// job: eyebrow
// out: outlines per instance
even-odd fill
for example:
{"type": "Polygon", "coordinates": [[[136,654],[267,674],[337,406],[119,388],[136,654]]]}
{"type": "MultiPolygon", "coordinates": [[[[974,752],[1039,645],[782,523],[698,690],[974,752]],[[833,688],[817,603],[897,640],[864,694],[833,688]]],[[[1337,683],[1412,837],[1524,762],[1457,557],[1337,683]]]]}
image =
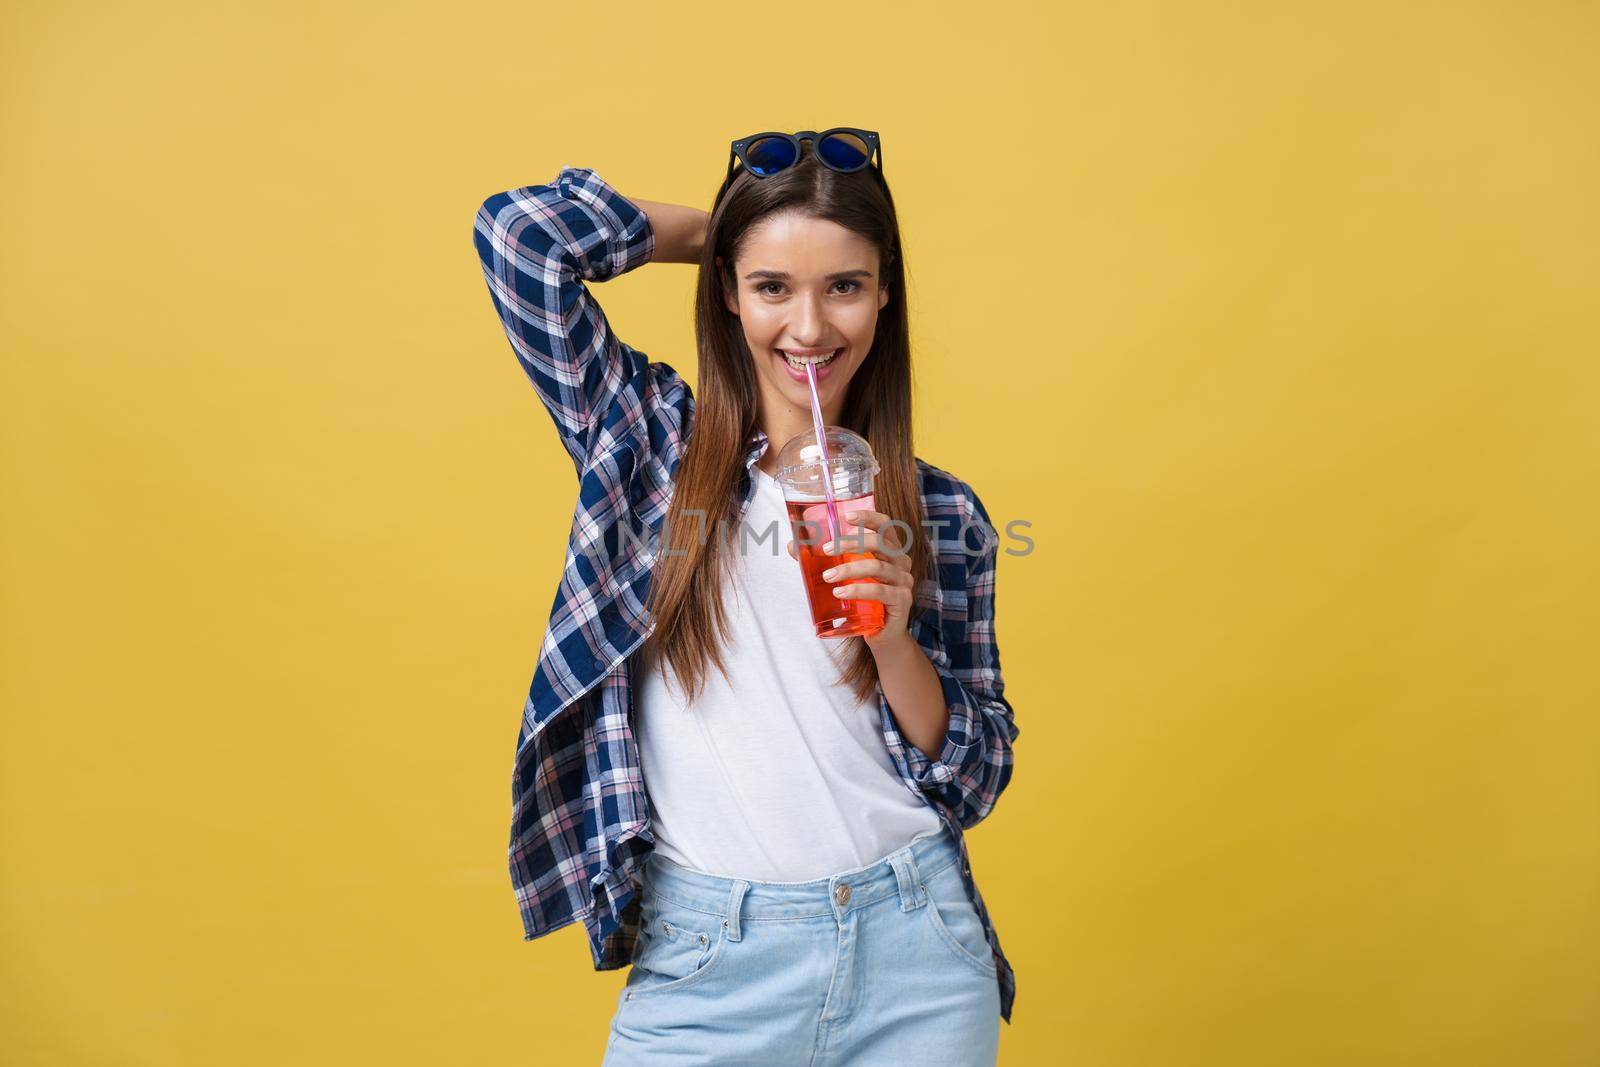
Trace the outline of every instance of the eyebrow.
{"type": "MultiPolygon", "coordinates": [[[[787,281],[791,279],[791,275],[786,272],[767,270],[757,270],[749,273],[745,276],[746,280],[766,279],[787,281]]],[[[828,274],[825,280],[831,281],[841,279],[860,277],[872,277],[872,272],[865,269],[854,269],[828,274]]]]}

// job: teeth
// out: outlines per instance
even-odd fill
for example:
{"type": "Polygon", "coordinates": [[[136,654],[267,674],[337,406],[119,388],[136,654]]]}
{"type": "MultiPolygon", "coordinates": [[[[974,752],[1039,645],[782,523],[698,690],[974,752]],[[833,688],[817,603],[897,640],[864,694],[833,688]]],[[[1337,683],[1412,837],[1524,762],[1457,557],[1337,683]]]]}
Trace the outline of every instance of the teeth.
{"type": "Polygon", "coordinates": [[[826,356],[796,357],[782,350],[778,350],[790,366],[796,369],[804,369],[806,364],[813,364],[819,367],[825,365],[835,359],[843,349],[839,349],[826,356]]]}

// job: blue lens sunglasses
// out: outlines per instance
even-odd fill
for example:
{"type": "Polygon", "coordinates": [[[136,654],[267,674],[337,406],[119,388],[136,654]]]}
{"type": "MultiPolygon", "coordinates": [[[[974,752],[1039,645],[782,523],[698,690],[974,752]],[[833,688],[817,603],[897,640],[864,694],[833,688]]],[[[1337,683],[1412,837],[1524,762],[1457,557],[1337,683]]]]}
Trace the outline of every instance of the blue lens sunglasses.
{"type": "Polygon", "coordinates": [[[724,190],[734,178],[736,161],[757,178],[770,177],[793,165],[801,157],[801,142],[810,142],[817,159],[825,166],[842,173],[851,173],[866,168],[875,152],[878,159],[877,168],[881,175],[883,163],[881,143],[877,132],[847,127],[835,127],[822,132],[804,131],[794,133],[766,132],[754,134],[732,142],[724,190]]]}

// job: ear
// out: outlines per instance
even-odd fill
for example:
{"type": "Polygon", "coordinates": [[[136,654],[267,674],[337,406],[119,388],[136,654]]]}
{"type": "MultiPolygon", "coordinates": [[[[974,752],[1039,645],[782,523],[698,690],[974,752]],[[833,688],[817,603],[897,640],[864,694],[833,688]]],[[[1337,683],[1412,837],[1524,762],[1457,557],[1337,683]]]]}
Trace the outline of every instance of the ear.
{"type": "Polygon", "coordinates": [[[725,268],[723,258],[719,256],[715,258],[719,284],[719,288],[723,296],[725,306],[732,315],[739,316],[739,307],[731,270],[725,268]]]}
{"type": "Polygon", "coordinates": [[[887,304],[889,297],[889,287],[886,285],[880,286],[878,308],[880,310],[887,304]]]}

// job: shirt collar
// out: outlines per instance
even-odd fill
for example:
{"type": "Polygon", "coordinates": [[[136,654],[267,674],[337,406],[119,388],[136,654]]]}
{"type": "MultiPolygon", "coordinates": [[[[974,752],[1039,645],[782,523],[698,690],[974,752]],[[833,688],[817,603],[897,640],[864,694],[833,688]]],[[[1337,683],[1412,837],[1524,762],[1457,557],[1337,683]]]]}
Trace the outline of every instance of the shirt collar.
{"type": "Polygon", "coordinates": [[[768,447],[768,440],[765,432],[757,428],[746,440],[746,447],[745,466],[747,473],[763,457],[768,447]]]}

